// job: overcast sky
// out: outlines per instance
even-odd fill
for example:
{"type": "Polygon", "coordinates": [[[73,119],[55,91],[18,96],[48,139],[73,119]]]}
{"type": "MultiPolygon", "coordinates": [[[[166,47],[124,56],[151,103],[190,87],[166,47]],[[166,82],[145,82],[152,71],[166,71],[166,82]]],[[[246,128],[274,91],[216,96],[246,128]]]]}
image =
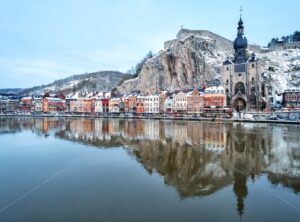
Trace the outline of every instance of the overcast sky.
{"type": "Polygon", "coordinates": [[[124,72],[134,65],[150,50],[155,53],[162,49],[164,41],[174,39],[181,26],[185,28],[198,30],[203,29],[209,30],[232,40],[236,37],[236,28],[239,17],[239,7],[243,4],[243,18],[245,26],[245,33],[249,42],[264,45],[273,37],[290,34],[300,29],[299,16],[300,0],[273,1],[249,0],[206,1],[194,0],[0,0],[0,88],[28,87],[49,83],[55,80],[75,74],[104,70],[116,70],[124,72]]]}

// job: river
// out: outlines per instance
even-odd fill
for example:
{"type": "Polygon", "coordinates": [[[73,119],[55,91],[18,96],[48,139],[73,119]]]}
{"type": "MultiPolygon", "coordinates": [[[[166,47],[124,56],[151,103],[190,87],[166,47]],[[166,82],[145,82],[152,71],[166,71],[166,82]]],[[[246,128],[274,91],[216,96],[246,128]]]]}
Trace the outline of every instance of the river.
{"type": "Polygon", "coordinates": [[[228,123],[177,121],[69,118],[2,117],[0,121],[0,222],[21,221],[19,222],[86,221],[173,221],[300,221],[300,125],[281,125],[261,123],[228,123]]]}

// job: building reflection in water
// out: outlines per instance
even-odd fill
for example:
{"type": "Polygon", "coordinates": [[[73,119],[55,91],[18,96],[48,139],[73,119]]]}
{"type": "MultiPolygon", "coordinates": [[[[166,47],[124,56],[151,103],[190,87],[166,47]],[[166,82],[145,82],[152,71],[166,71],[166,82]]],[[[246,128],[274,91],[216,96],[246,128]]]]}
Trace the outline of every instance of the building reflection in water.
{"type": "Polygon", "coordinates": [[[262,124],[221,123],[181,121],[134,120],[112,119],[90,119],[82,118],[74,119],[38,118],[34,119],[30,118],[0,118],[0,133],[7,132],[18,132],[24,130],[31,130],[40,135],[53,135],[59,138],[90,145],[101,148],[116,147],[128,147],[128,154],[134,156],[150,174],[155,171],[163,176],[165,184],[173,186],[177,191],[181,198],[209,195],[229,185],[233,185],[233,190],[236,196],[236,208],[239,215],[244,213],[244,202],[248,195],[247,182],[248,178],[254,180],[258,175],[265,174],[271,183],[280,184],[296,192],[300,192],[300,152],[298,146],[300,140],[299,136],[300,129],[294,126],[281,126],[262,124]]]}

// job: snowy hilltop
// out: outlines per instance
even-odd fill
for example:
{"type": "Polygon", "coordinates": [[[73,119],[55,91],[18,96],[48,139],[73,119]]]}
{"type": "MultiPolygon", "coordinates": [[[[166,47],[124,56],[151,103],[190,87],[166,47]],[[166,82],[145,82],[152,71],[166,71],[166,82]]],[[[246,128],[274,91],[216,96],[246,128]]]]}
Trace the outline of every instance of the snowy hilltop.
{"type": "Polygon", "coordinates": [[[21,90],[19,90],[17,94],[24,95],[29,95],[49,93],[56,93],[61,92],[67,94],[77,92],[81,92],[104,91],[109,91],[116,87],[119,84],[124,81],[124,79],[131,77],[130,75],[115,71],[100,71],[102,72],[86,73],[87,74],[74,75],[63,79],[57,80],[52,83],[21,90]]]}
{"type": "MultiPolygon", "coordinates": [[[[220,77],[220,68],[225,60],[233,57],[233,43],[229,40],[211,32],[203,30],[191,30],[183,29],[179,31],[176,39],[165,42],[164,50],[162,50],[153,57],[148,59],[145,63],[139,74],[136,78],[125,81],[118,89],[121,93],[128,93],[134,90],[139,90],[143,92],[149,92],[154,93],[163,90],[171,91],[196,87],[200,87],[206,85],[217,84],[220,77]]],[[[259,46],[255,45],[249,45],[248,50],[249,56],[252,52],[256,53],[262,64],[262,74],[267,75],[272,79],[274,92],[279,93],[289,88],[300,88],[300,49],[278,49],[271,51],[263,52],[259,46]]]]}

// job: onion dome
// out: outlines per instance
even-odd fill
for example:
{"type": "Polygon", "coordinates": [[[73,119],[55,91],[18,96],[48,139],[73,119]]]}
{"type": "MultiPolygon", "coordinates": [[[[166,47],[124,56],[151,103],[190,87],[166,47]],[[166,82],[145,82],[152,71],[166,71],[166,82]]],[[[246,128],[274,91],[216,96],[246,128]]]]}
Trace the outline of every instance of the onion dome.
{"type": "Polygon", "coordinates": [[[246,37],[241,36],[237,36],[235,40],[234,41],[234,48],[235,50],[242,49],[246,49],[248,45],[248,42],[246,37]]]}
{"type": "Polygon", "coordinates": [[[236,40],[235,38],[234,43],[233,45],[235,50],[242,49],[246,49],[248,45],[248,42],[246,37],[244,37],[244,28],[242,19],[241,17],[238,23],[237,34],[236,40]]]}

